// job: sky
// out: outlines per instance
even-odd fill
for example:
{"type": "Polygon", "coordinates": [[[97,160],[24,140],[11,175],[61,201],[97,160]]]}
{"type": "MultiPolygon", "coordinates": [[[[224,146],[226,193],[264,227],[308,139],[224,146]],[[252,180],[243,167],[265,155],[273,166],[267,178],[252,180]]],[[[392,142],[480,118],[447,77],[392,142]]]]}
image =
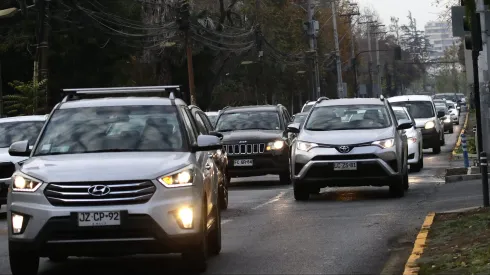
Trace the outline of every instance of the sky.
{"type": "Polygon", "coordinates": [[[425,25],[428,21],[433,21],[438,20],[439,15],[443,10],[443,9],[434,5],[432,0],[356,0],[359,3],[361,14],[364,7],[369,7],[376,10],[385,25],[388,26],[392,16],[400,18],[400,24],[404,24],[408,22],[407,16],[409,11],[411,11],[413,16],[417,21],[417,25],[418,29],[423,30],[425,25]]]}

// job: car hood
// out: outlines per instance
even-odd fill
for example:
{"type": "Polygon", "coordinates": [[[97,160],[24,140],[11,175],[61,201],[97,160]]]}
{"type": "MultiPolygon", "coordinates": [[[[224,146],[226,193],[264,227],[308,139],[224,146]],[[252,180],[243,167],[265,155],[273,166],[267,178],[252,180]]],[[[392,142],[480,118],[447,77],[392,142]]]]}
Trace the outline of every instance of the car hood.
{"type": "Polygon", "coordinates": [[[179,169],[192,162],[192,154],[184,152],[120,152],[116,153],[95,153],[45,156],[33,157],[27,160],[22,166],[21,171],[26,174],[45,182],[96,181],[142,180],[154,179],[179,169]]]}
{"type": "Polygon", "coordinates": [[[303,130],[297,140],[321,144],[336,145],[343,145],[358,144],[376,141],[391,138],[395,135],[392,127],[388,128],[381,129],[357,130],[352,130],[330,131],[313,131],[303,130]]]}
{"type": "Polygon", "coordinates": [[[416,120],[415,118],[416,126],[417,128],[421,128],[425,127],[425,124],[430,121],[434,121],[436,119],[432,118],[417,118],[416,120]]]}
{"type": "Polygon", "coordinates": [[[282,139],[284,131],[280,130],[239,130],[241,131],[223,132],[223,143],[232,143],[242,141],[247,141],[247,142],[256,140],[259,141],[267,141],[277,139],[282,139]]]}
{"type": "Polygon", "coordinates": [[[25,160],[29,158],[28,157],[24,157],[12,156],[8,153],[9,148],[0,148],[0,162],[8,162],[17,163],[25,160]]]}

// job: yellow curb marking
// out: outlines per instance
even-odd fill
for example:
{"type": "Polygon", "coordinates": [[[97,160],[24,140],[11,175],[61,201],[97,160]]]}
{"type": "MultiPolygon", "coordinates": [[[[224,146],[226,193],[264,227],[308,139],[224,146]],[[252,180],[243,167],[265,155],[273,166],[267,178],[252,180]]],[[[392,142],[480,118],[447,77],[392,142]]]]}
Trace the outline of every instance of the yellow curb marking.
{"type": "Polygon", "coordinates": [[[455,146],[452,152],[452,156],[457,155],[457,153],[456,153],[459,148],[461,144],[461,134],[466,132],[466,128],[468,123],[469,117],[469,112],[467,112],[466,115],[464,124],[462,129],[455,146]]]}
{"type": "Polygon", "coordinates": [[[431,212],[426,217],[417,236],[416,240],[414,244],[414,247],[410,256],[406,263],[403,275],[418,275],[419,268],[416,262],[422,255],[426,244],[427,237],[435,216],[435,213],[431,212]]]}

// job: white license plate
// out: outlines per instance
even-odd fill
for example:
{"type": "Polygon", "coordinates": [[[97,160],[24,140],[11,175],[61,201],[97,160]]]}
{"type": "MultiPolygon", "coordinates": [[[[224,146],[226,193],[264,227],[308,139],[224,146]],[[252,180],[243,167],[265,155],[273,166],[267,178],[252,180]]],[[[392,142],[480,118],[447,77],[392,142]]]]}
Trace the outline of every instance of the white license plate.
{"type": "Polygon", "coordinates": [[[338,163],[334,163],[334,169],[335,171],[352,170],[357,170],[357,163],[355,162],[336,162],[338,163]]]}
{"type": "Polygon", "coordinates": [[[234,160],[234,166],[253,166],[253,160],[251,159],[237,159],[239,160],[234,160]]]}
{"type": "Polygon", "coordinates": [[[82,227],[90,227],[105,226],[109,226],[120,225],[121,221],[121,216],[119,211],[103,211],[99,212],[82,212],[78,213],[78,225],[82,227]]]}

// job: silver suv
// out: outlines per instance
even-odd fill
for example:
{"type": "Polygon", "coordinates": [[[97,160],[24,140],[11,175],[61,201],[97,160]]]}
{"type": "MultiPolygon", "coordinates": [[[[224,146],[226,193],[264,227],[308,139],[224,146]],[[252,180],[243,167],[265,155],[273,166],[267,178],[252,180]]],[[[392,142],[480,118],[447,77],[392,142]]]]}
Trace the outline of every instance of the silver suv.
{"type": "Polygon", "coordinates": [[[389,186],[392,194],[397,197],[401,197],[408,188],[407,149],[407,140],[403,130],[411,128],[413,123],[409,120],[398,122],[388,101],[383,98],[379,99],[367,98],[354,99],[318,100],[300,129],[299,124],[292,124],[288,126],[288,132],[299,134],[292,147],[291,162],[291,168],[294,187],[294,196],[296,200],[308,200],[311,194],[320,192],[320,188],[331,186],[389,186]]]}
{"type": "Polygon", "coordinates": [[[149,87],[82,89],[65,90],[67,97],[54,108],[31,152],[28,140],[11,144],[9,154],[16,156],[31,156],[14,175],[8,197],[8,210],[9,255],[12,274],[17,275],[37,274],[40,257],[48,257],[53,261],[63,261],[69,256],[115,256],[137,254],[170,253],[180,253],[190,262],[189,266],[198,271],[205,271],[207,255],[219,254],[221,249],[221,233],[220,210],[218,206],[218,171],[211,155],[222,147],[219,137],[199,134],[194,119],[184,102],[170,94],[169,98],[155,97],[128,97],[127,93],[160,92],[177,87],[149,87]],[[123,94],[127,97],[81,99],[84,95],[123,94]]]}

